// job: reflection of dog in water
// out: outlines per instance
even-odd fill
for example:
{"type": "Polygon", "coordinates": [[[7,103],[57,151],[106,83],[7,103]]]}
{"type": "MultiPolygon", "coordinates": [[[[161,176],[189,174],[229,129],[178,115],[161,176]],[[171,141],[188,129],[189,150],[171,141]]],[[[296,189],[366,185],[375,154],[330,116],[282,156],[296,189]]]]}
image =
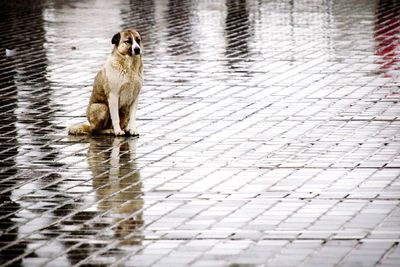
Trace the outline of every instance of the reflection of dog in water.
{"type": "Polygon", "coordinates": [[[108,138],[91,138],[88,155],[88,162],[93,175],[93,186],[96,191],[96,195],[98,202],[98,207],[99,211],[105,212],[105,216],[111,216],[114,226],[115,236],[120,239],[123,244],[132,245],[141,243],[141,229],[144,223],[143,218],[143,207],[144,203],[142,197],[140,174],[137,168],[135,161],[136,139],[108,138]]]}
{"type": "Polygon", "coordinates": [[[93,133],[102,134],[115,134],[116,136],[128,134],[133,135],[138,135],[136,124],[136,111],[138,103],[138,97],[142,86],[143,78],[143,72],[142,55],[143,47],[140,34],[136,31],[130,30],[126,30],[115,34],[111,41],[114,46],[111,54],[103,67],[97,74],[95,78],[93,88],[88,107],[86,112],[88,123],[84,123],[70,126],[68,130],[69,134],[89,134],[93,133]]]}

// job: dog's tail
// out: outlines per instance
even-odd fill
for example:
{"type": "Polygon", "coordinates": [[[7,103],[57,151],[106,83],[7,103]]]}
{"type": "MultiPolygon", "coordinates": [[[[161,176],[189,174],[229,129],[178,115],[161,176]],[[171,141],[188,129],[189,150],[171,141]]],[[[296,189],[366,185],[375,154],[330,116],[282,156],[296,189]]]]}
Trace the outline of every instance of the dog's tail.
{"type": "Polygon", "coordinates": [[[88,122],[84,122],[86,123],[83,123],[72,125],[68,128],[68,134],[73,135],[89,135],[91,132],[90,125],[88,122]]]}

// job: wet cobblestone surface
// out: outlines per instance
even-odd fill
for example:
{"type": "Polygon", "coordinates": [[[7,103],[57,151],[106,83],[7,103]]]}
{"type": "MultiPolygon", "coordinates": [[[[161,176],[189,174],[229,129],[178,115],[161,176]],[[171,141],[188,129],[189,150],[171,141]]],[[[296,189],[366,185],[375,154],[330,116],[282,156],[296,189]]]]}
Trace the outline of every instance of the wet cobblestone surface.
{"type": "Polygon", "coordinates": [[[288,1],[190,1],[126,1],[72,1],[3,1],[0,5],[0,160],[0,265],[5,266],[361,266],[400,266],[400,260],[400,138],[400,61],[400,2],[387,0],[318,1],[314,0],[288,1]],[[110,38],[121,29],[133,27],[141,32],[144,44],[145,81],[138,108],[138,126],[141,138],[100,136],[90,137],[67,136],[66,127],[72,123],[83,122],[94,76],[111,50],[110,38]]]}

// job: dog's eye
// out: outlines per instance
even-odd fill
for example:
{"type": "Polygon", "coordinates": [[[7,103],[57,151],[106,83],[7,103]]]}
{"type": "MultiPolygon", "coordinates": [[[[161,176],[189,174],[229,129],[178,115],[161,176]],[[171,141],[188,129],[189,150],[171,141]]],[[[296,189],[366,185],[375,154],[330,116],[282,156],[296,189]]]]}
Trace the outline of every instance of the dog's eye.
{"type": "Polygon", "coordinates": [[[135,39],[136,43],[140,44],[140,40],[141,41],[137,36],[135,39]]]}

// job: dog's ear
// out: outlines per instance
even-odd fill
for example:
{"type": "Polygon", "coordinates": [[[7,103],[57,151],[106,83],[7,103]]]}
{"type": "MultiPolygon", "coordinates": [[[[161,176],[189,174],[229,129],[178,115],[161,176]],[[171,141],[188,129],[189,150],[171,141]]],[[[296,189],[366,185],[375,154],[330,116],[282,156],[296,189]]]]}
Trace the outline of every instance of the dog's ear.
{"type": "Polygon", "coordinates": [[[118,45],[120,41],[121,35],[122,34],[118,33],[114,35],[112,39],[111,43],[117,46],[118,46],[118,45]]]}

